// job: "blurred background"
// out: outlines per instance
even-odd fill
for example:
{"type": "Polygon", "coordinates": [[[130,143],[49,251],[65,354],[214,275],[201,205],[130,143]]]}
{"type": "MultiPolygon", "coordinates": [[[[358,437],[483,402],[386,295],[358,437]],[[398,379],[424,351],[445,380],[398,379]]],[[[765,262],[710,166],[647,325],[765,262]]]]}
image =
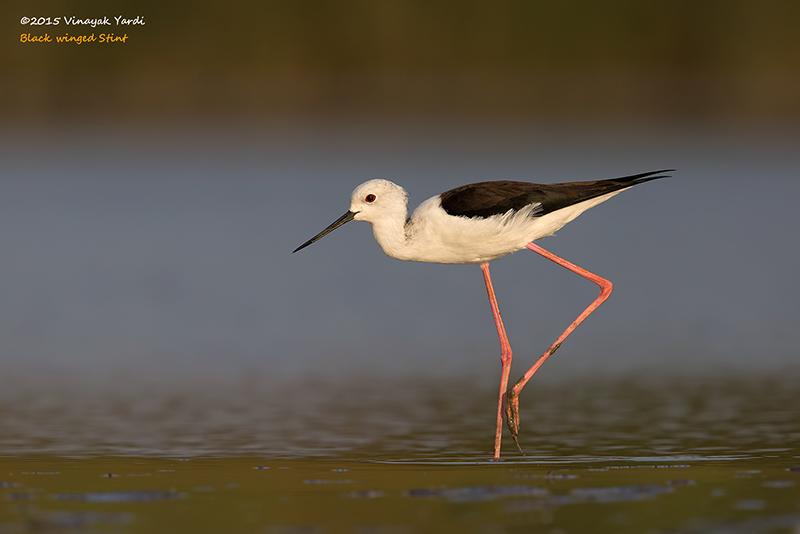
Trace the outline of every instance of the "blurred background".
{"type": "Polygon", "coordinates": [[[587,2],[367,0],[313,1],[154,2],[62,1],[12,2],[3,20],[8,44],[22,31],[89,33],[92,28],[19,26],[20,16],[72,16],[91,18],[105,15],[144,16],[146,26],[98,28],[131,36],[125,46],[4,46],[0,56],[9,70],[3,80],[2,114],[27,120],[101,122],[183,123],[188,119],[214,130],[218,121],[241,119],[261,125],[280,117],[293,122],[301,116],[314,123],[326,117],[345,123],[366,119],[389,121],[411,116],[433,122],[463,120],[507,120],[532,125],[544,120],[602,124],[607,128],[621,120],[664,123],[725,124],[751,121],[793,124],[800,113],[797,24],[800,8],[795,1],[765,1],[756,6],[746,0],[656,3],[631,1],[587,2]]]}
{"type": "MultiPolygon", "coordinates": [[[[474,181],[505,178],[549,182],[604,178],[674,167],[674,177],[637,188],[588,213],[543,245],[616,282],[615,296],[573,336],[542,374],[543,381],[602,373],[717,373],[729,369],[797,370],[800,253],[795,235],[800,104],[800,3],[786,1],[606,2],[247,1],[178,3],[143,1],[12,1],[2,17],[0,99],[0,372],[11,385],[70,380],[131,385],[318,376],[477,376],[494,387],[499,347],[478,268],[402,263],[384,257],[366,225],[351,224],[296,256],[288,252],[347,210],[351,189],[366,179],[385,176],[407,187],[413,205],[448,188],[474,181]],[[145,16],[146,26],[108,29],[21,27],[20,16],[114,16],[145,16]],[[20,45],[19,33],[129,33],[125,45],[20,45]]],[[[495,262],[493,274],[515,352],[515,375],[559,333],[595,295],[595,287],[531,254],[522,253],[495,262]]]]}

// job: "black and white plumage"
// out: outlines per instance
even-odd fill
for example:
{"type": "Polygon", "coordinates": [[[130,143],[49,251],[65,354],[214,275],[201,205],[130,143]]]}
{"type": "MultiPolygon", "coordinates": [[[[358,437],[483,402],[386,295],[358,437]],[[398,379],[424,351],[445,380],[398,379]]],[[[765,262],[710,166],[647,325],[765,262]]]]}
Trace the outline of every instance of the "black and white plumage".
{"type": "Polygon", "coordinates": [[[316,236],[298,247],[295,252],[318,240],[350,220],[363,220],[371,223],[376,241],[387,255],[400,260],[442,263],[483,263],[522,249],[535,240],[551,235],[585,211],[638,184],[663,177],[666,169],[606,180],[544,184],[513,181],[488,181],[462,186],[435,196],[421,203],[411,216],[407,217],[407,194],[403,188],[388,180],[374,179],[359,185],[352,193],[349,211],[316,236]]]}
{"type": "Polygon", "coordinates": [[[401,187],[387,180],[377,179],[364,182],[353,191],[349,210],[321,232],[298,247],[295,252],[313,243],[351,220],[363,220],[371,223],[375,239],[387,255],[401,260],[446,263],[480,263],[501,347],[501,375],[498,399],[493,458],[500,459],[504,420],[519,450],[519,395],[524,387],[546,360],[556,352],[571,333],[610,296],[613,286],[610,281],[564,259],[534,243],[538,239],[551,235],[585,211],[636,185],[665,176],[663,171],[654,171],[630,176],[606,180],[545,184],[510,181],[483,182],[462,186],[425,200],[407,219],[407,194],[401,187]],[[516,383],[509,387],[512,352],[490,276],[489,261],[526,248],[599,285],[600,292],[593,302],[573,321],[516,383]]]}
{"type": "Polygon", "coordinates": [[[445,192],[440,195],[442,207],[449,215],[471,217],[487,217],[504,214],[510,210],[520,210],[531,204],[539,204],[540,208],[533,212],[533,216],[544,215],[580,202],[659,178],[658,174],[669,171],[661,170],[624,177],[604,180],[547,184],[540,184],[516,181],[489,181],[466,185],[445,192]]]}

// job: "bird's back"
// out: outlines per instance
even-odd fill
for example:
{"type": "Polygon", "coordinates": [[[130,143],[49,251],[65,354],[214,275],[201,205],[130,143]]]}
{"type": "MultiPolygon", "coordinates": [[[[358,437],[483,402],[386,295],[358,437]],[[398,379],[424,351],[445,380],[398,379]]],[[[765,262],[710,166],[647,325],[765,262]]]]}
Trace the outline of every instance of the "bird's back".
{"type": "Polygon", "coordinates": [[[444,263],[478,263],[491,260],[522,249],[531,241],[551,235],[585,211],[634,185],[658,178],[662,170],[624,177],[604,180],[547,184],[542,184],[514,181],[493,181],[470,184],[445,192],[422,203],[409,220],[407,227],[410,241],[406,259],[444,263]]]}
{"type": "Polygon", "coordinates": [[[570,182],[551,184],[541,184],[517,181],[489,181],[465,185],[440,194],[442,209],[450,215],[468,217],[487,217],[506,213],[510,210],[519,210],[532,204],[540,204],[540,209],[534,211],[532,215],[541,216],[576,204],[648,181],[663,177],[658,175],[667,171],[661,170],[623,177],[603,180],[570,182]]]}

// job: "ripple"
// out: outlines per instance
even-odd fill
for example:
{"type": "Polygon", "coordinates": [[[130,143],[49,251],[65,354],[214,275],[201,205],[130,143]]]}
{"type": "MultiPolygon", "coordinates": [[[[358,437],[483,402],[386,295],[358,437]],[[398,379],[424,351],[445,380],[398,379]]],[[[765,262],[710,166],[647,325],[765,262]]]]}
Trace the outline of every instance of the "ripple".
{"type": "Polygon", "coordinates": [[[518,485],[520,486],[480,486],[445,488],[420,488],[408,490],[404,495],[414,498],[442,498],[448,501],[455,502],[475,502],[492,500],[500,498],[513,497],[542,497],[550,494],[547,490],[539,487],[518,485]]]}
{"type": "Polygon", "coordinates": [[[154,490],[152,491],[129,491],[107,492],[92,492],[64,493],[56,494],[53,498],[63,501],[77,501],[95,503],[143,502],[149,502],[170,500],[179,498],[181,494],[174,491],[168,491],[154,490]]]}
{"type": "Polygon", "coordinates": [[[747,455],[684,455],[662,456],[589,456],[576,455],[550,456],[515,456],[511,454],[499,460],[494,460],[485,456],[463,457],[420,458],[368,460],[369,462],[379,464],[451,466],[466,465],[495,465],[499,466],[510,465],[572,465],[609,463],[656,464],[643,466],[631,465],[615,465],[606,467],[611,469],[650,468],[686,468],[691,466],[683,462],[725,462],[749,460],[754,457],[747,455]],[[665,462],[677,462],[673,466],[665,462]]]}
{"type": "MultiPolygon", "coordinates": [[[[252,384],[240,389],[128,392],[124,390],[82,391],[30,398],[0,390],[0,432],[0,455],[121,456],[190,458],[251,456],[269,461],[282,458],[338,458],[390,464],[413,463],[421,465],[491,465],[490,452],[494,422],[495,391],[491,388],[456,379],[443,383],[422,379],[393,381],[368,380],[325,384],[252,384]],[[302,403],[290,402],[300,386],[304,394],[302,403]],[[469,396],[455,394],[470,390],[469,396]]],[[[529,452],[522,457],[508,447],[501,465],[666,464],[779,459],[798,455],[787,440],[800,436],[800,421],[792,407],[800,405],[800,393],[791,376],[680,380],[597,380],[560,385],[534,384],[521,399],[522,428],[520,438],[529,452]]],[[[39,476],[57,473],[27,473],[39,476]]]]}

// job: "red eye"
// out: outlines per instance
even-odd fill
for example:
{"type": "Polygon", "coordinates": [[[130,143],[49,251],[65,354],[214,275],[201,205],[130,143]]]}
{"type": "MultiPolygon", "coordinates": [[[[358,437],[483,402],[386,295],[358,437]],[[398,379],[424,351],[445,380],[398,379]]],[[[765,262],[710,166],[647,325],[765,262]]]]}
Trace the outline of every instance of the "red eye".
{"type": "Polygon", "coordinates": [[[365,201],[368,203],[371,203],[375,201],[376,200],[376,196],[373,194],[369,194],[365,197],[365,201]]]}

